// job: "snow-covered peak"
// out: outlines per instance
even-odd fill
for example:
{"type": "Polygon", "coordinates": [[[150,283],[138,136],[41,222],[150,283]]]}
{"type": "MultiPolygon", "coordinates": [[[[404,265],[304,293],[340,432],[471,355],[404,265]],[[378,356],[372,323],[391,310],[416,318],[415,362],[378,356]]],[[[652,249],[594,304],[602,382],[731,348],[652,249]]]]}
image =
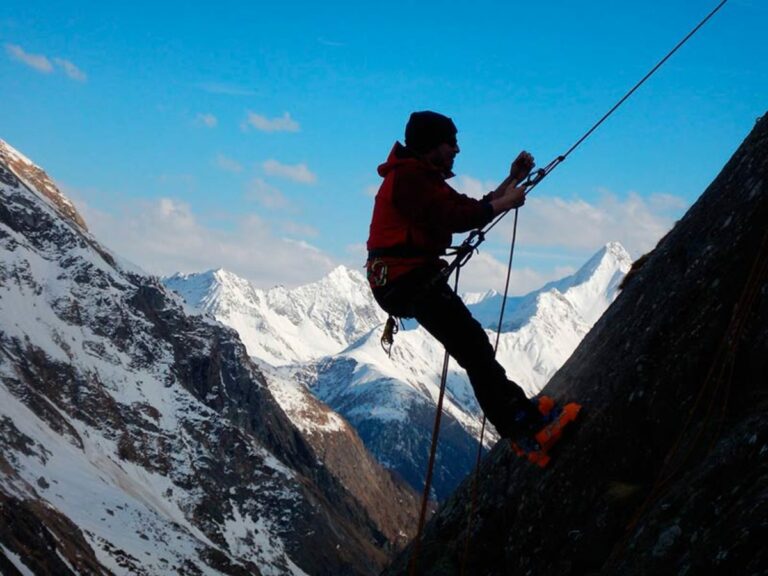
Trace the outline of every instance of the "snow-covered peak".
{"type": "Polygon", "coordinates": [[[177,285],[184,287],[184,295],[188,296],[188,300],[197,302],[210,290],[215,281],[213,271],[199,273],[177,273],[165,279],[164,282],[172,287],[177,285]]]}
{"type": "Polygon", "coordinates": [[[340,286],[347,285],[353,285],[358,286],[362,277],[361,273],[348,268],[342,265],[339,265],[330,272],[321,282],[326,281],[328,283],[340,286]]]}
{"type": "Polygon", "coordinates": [[[631,257],[621,244],[617,242],[609,242],[591,258],[573,275],[543,287],[544,291],[555,289],[562,293],[573,305],[585,322],[591,326],[595,323],[615,297],[621,280],[631,267],[632,263],[631,257]]]}
{"type": "MultiPolygon", "coordinates": [[[[516,330],[526,323],[535,315],[547,315],[548,303],[563,297],[573,309],[574,314],[591,326],[605,310],[615,297],[618,285],[631,266],[633,260],[619,242],[610,242],[593,255],[576,273],[558,280],[548,283],[541,288],[523,296],[507,298],[502,331],[516,330]]],[[[467,301],[468,305],[477,319],[487,328],[496,329],[499,317],[502,295],[492,291],[484,298],[474,298],[467,301]]]]}
{"type": "Polygon", "coordinates": [[[561,282],[566,282],[573,286],[580,285],[589,282],[594,282],[602,280],[605,275],[613,275],[618,270],[623,270],[624,274],[631,267],[632,259],[624,247],[618,242],[613,241],[607,244],[589,259],[574,275],[562,280],[561,282]]]}
{"type": "MultiPolygon", "coordinates": [[[[50,566],[66,566],[66,573],[175,573],[179,566],[195,574],[247,573],[299,575],[379,572],[390,545],[403,542],[415,520],[415,497],[374,464],[344,420],[288,383],[276,383],[289,407],[283,410],[234,332],[186,307],[154,278],[126,270],[48,196],[42,193],[44,172],[4,146],[0,160],[0,327],[0,508],[11,521],[4,523],[0,559],[11,558],[19,573],[45,573],[50,566]],[[287,416],[306,412],[309,419],[294,424],[287,416]],[[351,437],[356,451],[344,450],[351,437]]],[[[173,281],[185,285],[201,299],[228,300],[230,307],[254,305],[249,283],[222,269],[196,275],[177,275],[173,281]]]]}
{"type": "Polygon", "coordinates": [[[32,167],[40,169],[36,164],[22,153],[13,147],[4,140],[0,139],[0,148],[7,156],[7,160],[23,163],[32,167]]]}
{"type": "Polygon", "coordinates": [[[467,306],[473,305],[492,298],[500,294],[495,290],[491,289],[484,292],[470,292],[462,293],[461,296],[462,299],[467,306]]]}
{"type": "Polygon", "coordinates": [[[213,314],[217,319],[238,331],[250,355],[275,366],[311,360],[339,352],[386,319],[373,300],[365,278],[360,272],[340,266],[316,282],[292,289],[279,286],[266,290],[258,289],[249,281],[223,269],[196,274],[177,274],[165,280],[165,285],[178,293],[192,306],[213,314]]]}

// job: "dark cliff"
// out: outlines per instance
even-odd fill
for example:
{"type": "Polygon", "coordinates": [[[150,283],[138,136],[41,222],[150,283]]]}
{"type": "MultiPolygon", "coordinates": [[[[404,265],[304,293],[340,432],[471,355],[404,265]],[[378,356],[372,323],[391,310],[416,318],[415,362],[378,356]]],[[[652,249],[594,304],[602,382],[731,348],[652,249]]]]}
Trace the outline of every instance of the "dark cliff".
{"type": "MultiPolygon", "coordinates": [[[[499,443],[484,461],[478,487],[478,504],[470,532],[465,575],[556,575],[726,574],[755,575],[768,573],[768,351],[768,115],[761,120],[700,199],[629,276],[622,293],[543,392],[564,401],[575,400],[584,404],[584,414],[574,435],[560,450],[549,468],[541,470],[516,458],[505,443],[499,443]]],[[[418,574],[443,575],[462,573],[472,483],[468,479],[428,525],[418,559],[418,574]]],[[[410,548],[385,574],[406,574],[410,548]]]]}

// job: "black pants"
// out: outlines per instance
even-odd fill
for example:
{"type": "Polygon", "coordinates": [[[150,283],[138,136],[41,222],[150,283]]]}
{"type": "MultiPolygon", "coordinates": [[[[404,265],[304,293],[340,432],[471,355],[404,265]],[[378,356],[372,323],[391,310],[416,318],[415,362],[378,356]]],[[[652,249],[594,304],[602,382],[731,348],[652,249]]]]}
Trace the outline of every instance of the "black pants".
{"type": "Polygon", "coordinates": [[[443,344],[448,352],[467,373],[479,404],[488,419],[502,436],[512,436],[515,432],[512,427],[513,415],[521,410],[535,410],[519,386],[507,378],[504,368],[496,361],[493,348],[482,326],[474,319],[464,303],[444,280],[433,282],[437,270],[426,268],[412,271],[385,286],[374,288],[373,294],[380,306],[392,316],[414,318],[432,335],[443,344]]]}

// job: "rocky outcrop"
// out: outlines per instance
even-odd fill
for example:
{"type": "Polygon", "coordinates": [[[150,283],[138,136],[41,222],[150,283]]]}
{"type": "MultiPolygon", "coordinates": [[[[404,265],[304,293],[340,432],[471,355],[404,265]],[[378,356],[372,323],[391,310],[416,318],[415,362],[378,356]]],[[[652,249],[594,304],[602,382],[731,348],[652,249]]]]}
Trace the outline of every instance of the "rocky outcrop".
{"type": "MultiPolygon", "coordinates": [[[[6,143],[0,139],[0,161],[4,164],[3,170],[11,173],[26,183],[30,190],[35,190],[50,202],[59,212],[65,218],[71,221],[83,230],[87,230],[86,223],[71,201],[63,195],[55,184],[42,169],[20,154],[6,143]]],[[[5,179],[0,171],[0,182],[5,179]]],[[[6,180],[12,176],[6,176],[6,180]]]]}
{"type": "MultiPolygon", "coordinates": [[[[704,194],[627,280],[621,295],[602,317],[544,391],[561,400],[577,400],[585,406],[576,434],[561,448],[551,466],[543,471],[516,458],[505,443],[499,443],[485,460],[479,477],[477,509],[470,529],[468,519],[472,489],[468,480],[427,527],[418,559],[418,574],[443,575],[463,573],[489,575],[522,574],[536,575],[765,574],[768,569],[768,526],[768,405],[765,388],[768,377],[768,118],[764,116],[704,194]]],[[[385,574],[405,574],[410,549],[385,574]]]]}
{"type": "MultiPolygon", "coordinates": [[[[72,568],[81,574],[88,574],[108,576],[114,574],[101,565],[78,527],[54,509],[47,507],[39,501],[23,500],[0,493],[0,539],[6,549],[14,550],[19,558],[16,562],[21,562],[35,574],[70,574],[72,568]]],[[[4,554],[0,553],[0,573],[9,576],[21,574],[14,563],[4,554]]]]}

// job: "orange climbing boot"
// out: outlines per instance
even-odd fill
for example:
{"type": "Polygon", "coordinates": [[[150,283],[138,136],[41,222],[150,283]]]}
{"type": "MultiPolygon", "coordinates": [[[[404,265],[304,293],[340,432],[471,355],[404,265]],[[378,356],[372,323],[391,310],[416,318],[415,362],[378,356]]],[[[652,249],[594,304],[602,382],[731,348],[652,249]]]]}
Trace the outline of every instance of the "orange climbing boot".
{"type": "Polygon", "coordinates": [[[524,434],[511,440],[512,449],[518,456],[526,459],[542,468],[547,466],[551,460],[550,452],[561,439],[567,427],[577,419],[582,407],[579,403],[569,403],[559,407],[552,398],[547,396],[540,396],[538,400],[538,409],[542,416],[543,425],[531,434],[524,434]]]}

